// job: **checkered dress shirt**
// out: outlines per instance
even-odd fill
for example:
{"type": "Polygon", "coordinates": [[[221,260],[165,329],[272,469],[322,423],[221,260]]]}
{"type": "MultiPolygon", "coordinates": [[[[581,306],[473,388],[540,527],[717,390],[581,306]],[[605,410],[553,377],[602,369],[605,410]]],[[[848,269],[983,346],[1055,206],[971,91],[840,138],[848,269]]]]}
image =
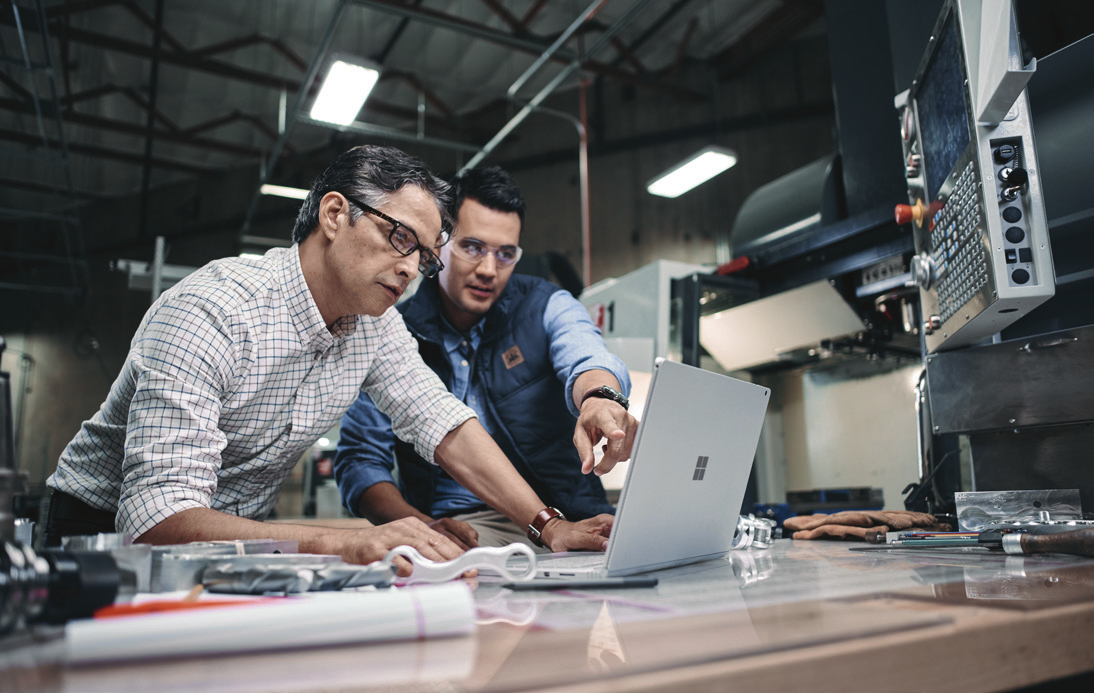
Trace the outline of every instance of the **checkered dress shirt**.
{"type": "Polygon", "coordinates": [[[128,357],[104,404],[66,448],[48,485],[100,509],[117,512],[116,531],[137,537],[168,517],[187,508],[205,507],[248,518],[263,520],[274,506],[284,480],[304,452],[337,422],[363,389],[395,423],[395,431],[429,461],[443,436],[475,414],[452,396],[421,359],[399,313],[392,309],[380,317],[344,316],[328,331],[302,274],[297,247],[270,250],[262,259],[219,259],[198,270],[162,295],[146,314],[133,339],[128,357]]]}

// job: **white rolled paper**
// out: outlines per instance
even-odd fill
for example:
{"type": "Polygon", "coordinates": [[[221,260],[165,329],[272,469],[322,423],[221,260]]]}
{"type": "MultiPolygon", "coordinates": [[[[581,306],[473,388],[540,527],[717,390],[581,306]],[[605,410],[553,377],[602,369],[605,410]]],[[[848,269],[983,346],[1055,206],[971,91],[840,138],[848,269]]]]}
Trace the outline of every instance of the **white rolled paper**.
{"type": "Polygon", "coordinates": [[[427,638],[468,634],[474,630],[476,615],[471,590],[461,581],[364,592],[321,592],[292,597],[261,600],[252,605],[232,605],[219,608],[186,609],[97,620],[91,619],[70,622],[66,627],[66,654],[69,663],[92,663],[153,658],[165,658],[340,645],[378,641],[427,638]]]}

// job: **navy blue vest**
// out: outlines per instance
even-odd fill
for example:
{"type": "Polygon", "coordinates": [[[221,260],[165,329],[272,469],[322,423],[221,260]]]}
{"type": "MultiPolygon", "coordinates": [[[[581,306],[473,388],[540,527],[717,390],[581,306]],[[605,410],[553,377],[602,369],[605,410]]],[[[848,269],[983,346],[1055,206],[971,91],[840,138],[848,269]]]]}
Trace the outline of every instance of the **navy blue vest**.
{"type": "MultiPolygon", "coordinates": [[[[598,476],[581,474],[579,458],[572,442],[576,420],[565,405],[564,384],[557,379],[549,354],[549,342],[542,319],[550,296],[560,289],[543,279],[513,274],[502,295],[486,315],[483,338],[471,366],[470,382],[481,378],[488,396],[485,404],[499,426],[492,437],[525,480],[545,503],[558,508],[570,519],[579,520],[602,513],[614,513],[598,476]]],[[[409,330],[418,341],[421,357],[449,388],[453,374],[441,338],[441,312],[437,280],[424,280],[414,296],[398,306],[409,330]]],[[[409,503],[425,514],[430,514],[437,477],[445,472],[416,455],[412,445],[397,440],[396,452],[401,490],[409,503]]]]}

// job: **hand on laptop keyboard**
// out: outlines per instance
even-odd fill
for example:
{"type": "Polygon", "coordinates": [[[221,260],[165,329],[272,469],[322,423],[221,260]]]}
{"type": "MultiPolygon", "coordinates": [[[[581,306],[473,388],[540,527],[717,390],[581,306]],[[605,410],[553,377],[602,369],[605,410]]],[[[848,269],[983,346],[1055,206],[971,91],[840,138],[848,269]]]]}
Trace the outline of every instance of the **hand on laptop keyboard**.
{"type": "Polygon", "coordinates": [[[542,538],[545,544],[554,552],[577,550],[587,550],[602,551],[606,550],[614,517],[608,514],[602,514],[591,518],[577,522],[570,522],[558,519],[548,523],[544,528],[542,538]]]}

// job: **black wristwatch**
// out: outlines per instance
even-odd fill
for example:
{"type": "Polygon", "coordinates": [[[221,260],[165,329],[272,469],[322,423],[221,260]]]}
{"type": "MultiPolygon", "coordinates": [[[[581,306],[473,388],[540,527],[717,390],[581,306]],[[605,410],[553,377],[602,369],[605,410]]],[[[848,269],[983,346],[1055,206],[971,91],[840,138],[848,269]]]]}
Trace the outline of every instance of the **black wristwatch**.
{"type": "Polygon", "coordinates": [[[629,410],[629,402],[628,398],[618,391],[611,387],[604,385],[589,391],[583,397],[581,402],[582,406],[586,400],[593,397],[607,399],[614,401],[622,406],[625,410],[629,410]]]}

